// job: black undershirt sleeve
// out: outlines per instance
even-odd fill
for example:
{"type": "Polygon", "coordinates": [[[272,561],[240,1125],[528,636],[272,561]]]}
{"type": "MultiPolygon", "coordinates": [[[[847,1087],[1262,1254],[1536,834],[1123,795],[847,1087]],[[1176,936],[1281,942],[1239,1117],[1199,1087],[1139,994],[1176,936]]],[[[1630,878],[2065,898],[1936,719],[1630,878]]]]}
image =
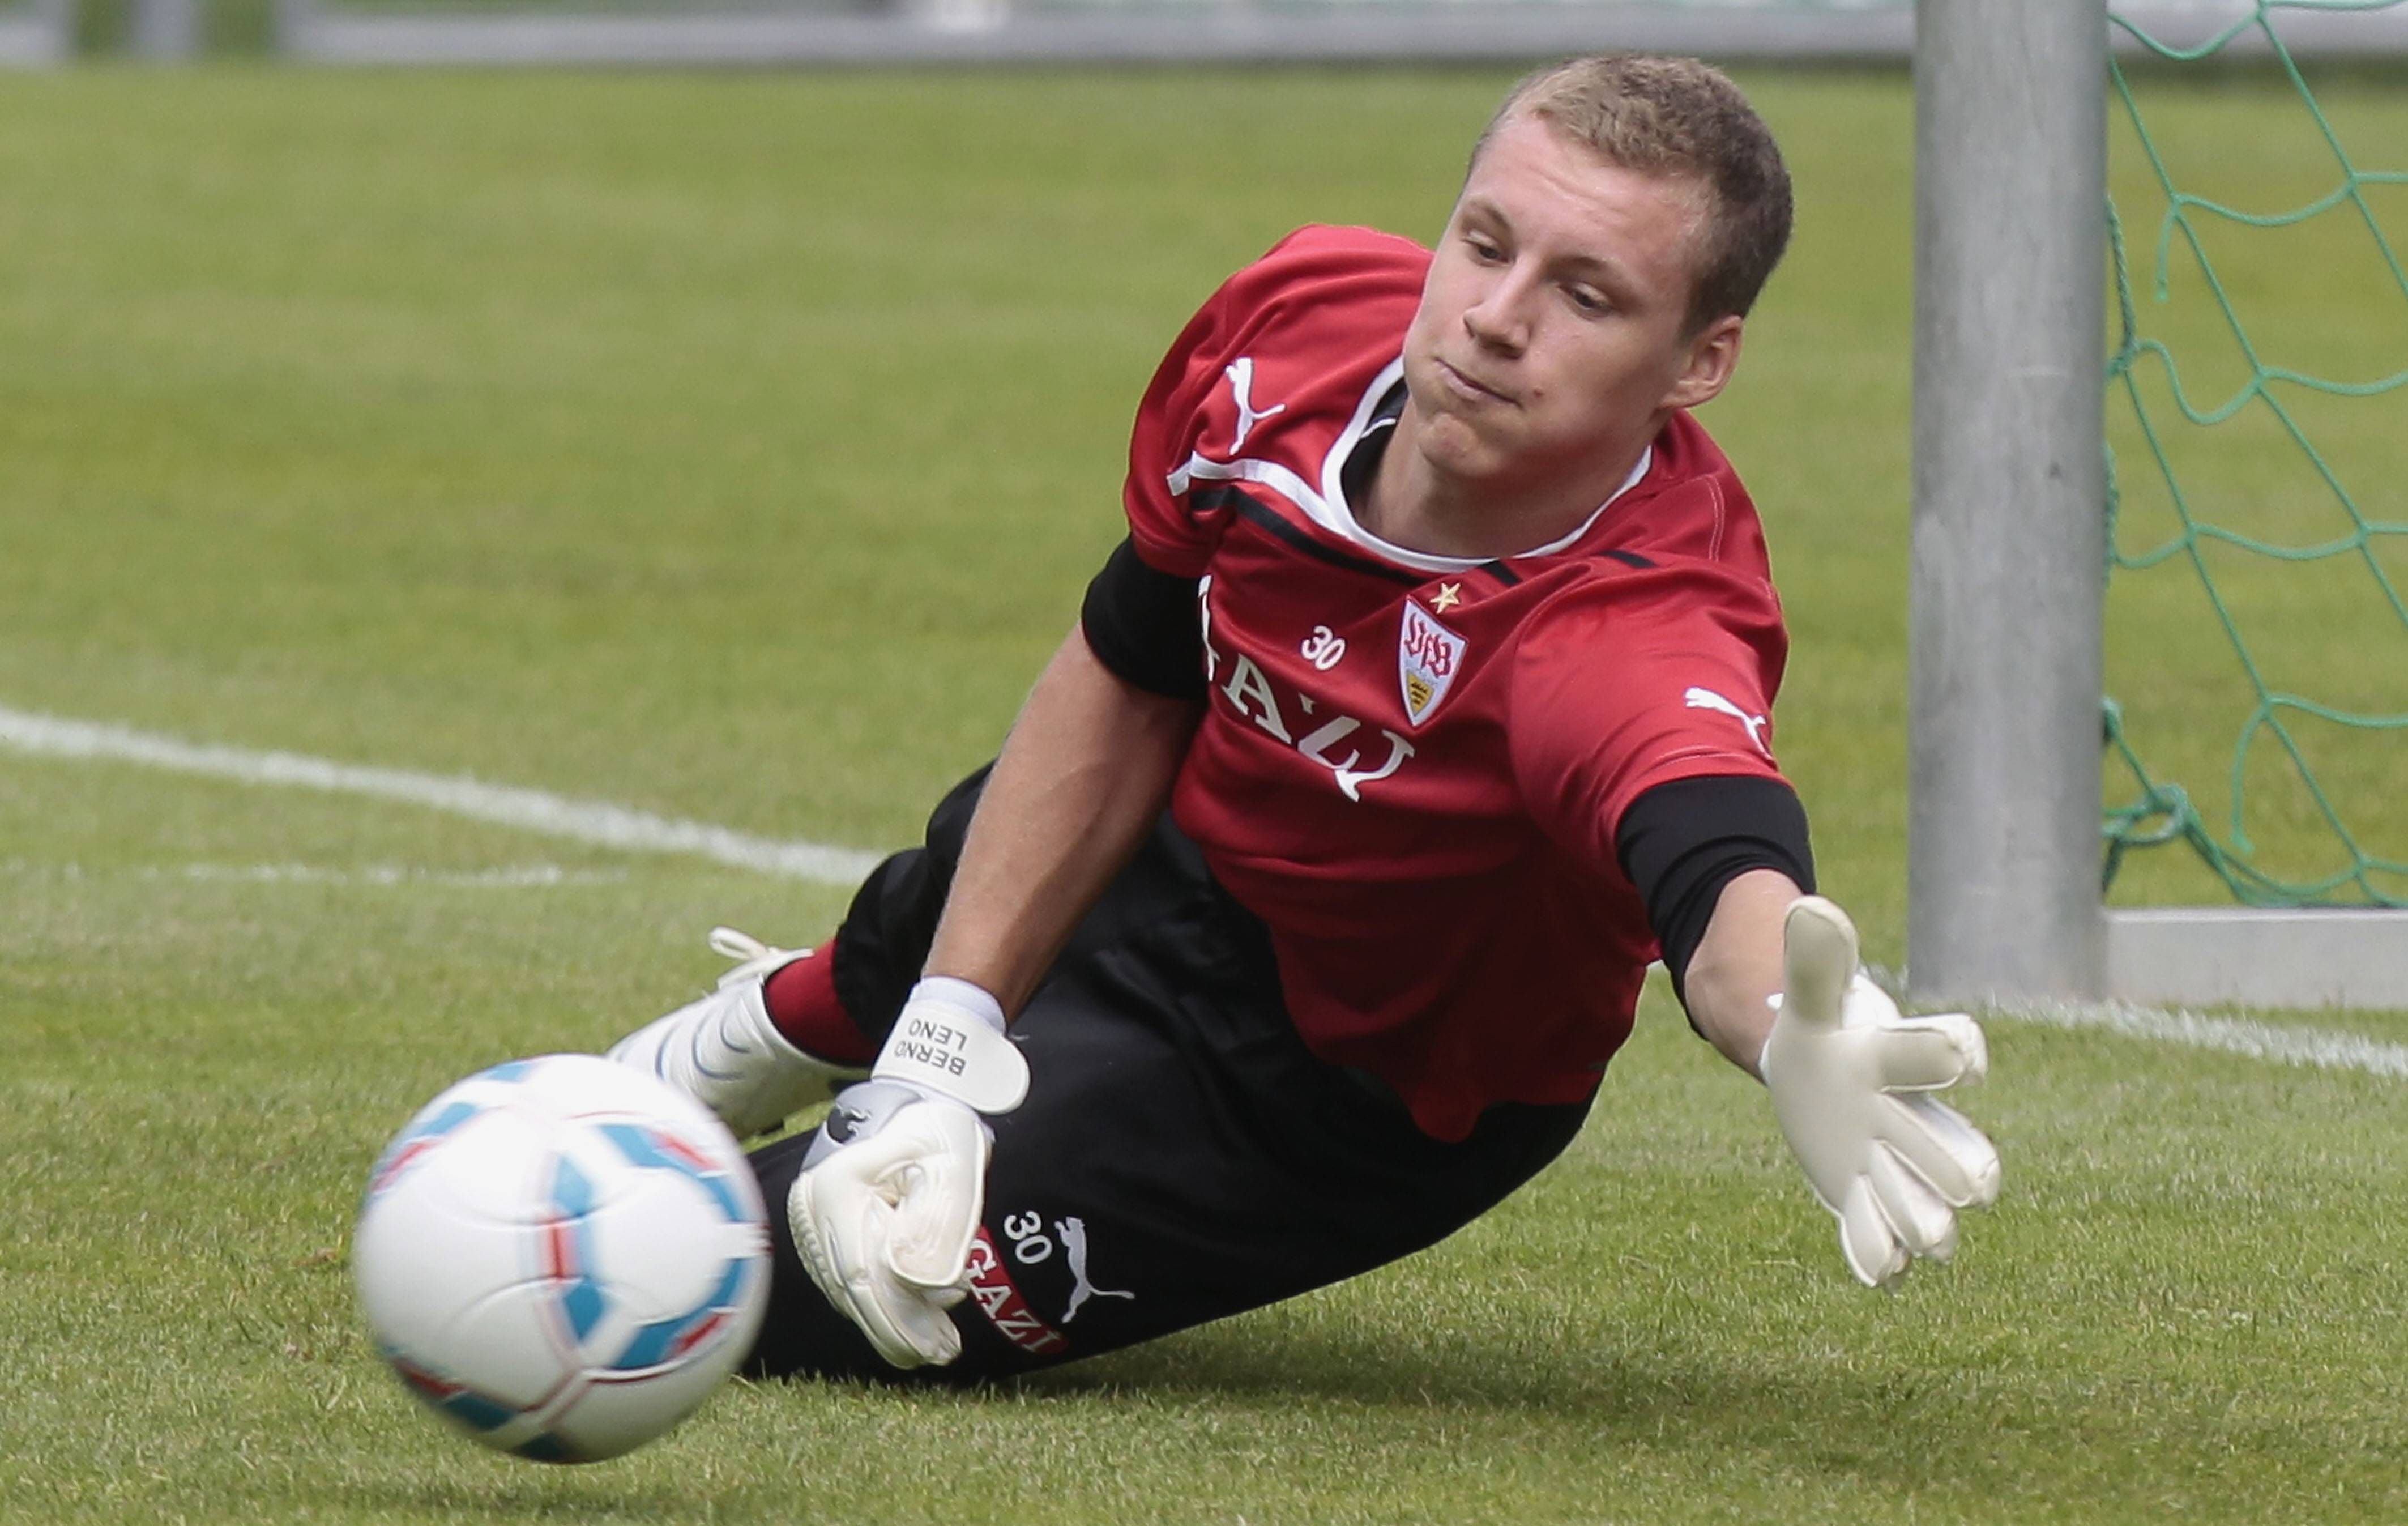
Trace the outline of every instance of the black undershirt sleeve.
{"type": "Polygon", "coordinates": [[[1204,690],[1201,632],[1197,607],[1197,580],[1159,572],[1142,561],[1125,537],[1087,588],[1080,616],[1088,646],[1108,670],[1140,690],[1172,698],[1200,699],[1204,690]]]}
{"type": "Polygon", "coordinates": [[[1722,888],[1742,872],[1758,868],[1780,871],[1810,893],[1815,885],[1806,814],[1795,792],[1782,781],[1750,776],[1709,776],[1678,781],[1648,789],[1627,808],[1617,828],[1616,842],[1620,864],[1642,898],[1674,988],[1685,1006],[1684,975],[1710,922],[1722,888]]]}

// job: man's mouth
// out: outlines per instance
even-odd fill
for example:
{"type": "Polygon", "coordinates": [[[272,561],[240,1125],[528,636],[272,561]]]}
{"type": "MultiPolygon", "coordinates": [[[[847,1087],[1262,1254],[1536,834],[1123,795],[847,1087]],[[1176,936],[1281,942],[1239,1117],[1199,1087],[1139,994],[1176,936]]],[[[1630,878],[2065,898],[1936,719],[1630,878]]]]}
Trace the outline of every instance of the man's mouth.
{"type": "Polygon", "coordinates": [[[1443,360],[1434,362],[1441,378],[1452,391],[1468,399],[1510,404],[1515,401],[1512,396],[1498,389],[1465,373],[1443,360]]]}

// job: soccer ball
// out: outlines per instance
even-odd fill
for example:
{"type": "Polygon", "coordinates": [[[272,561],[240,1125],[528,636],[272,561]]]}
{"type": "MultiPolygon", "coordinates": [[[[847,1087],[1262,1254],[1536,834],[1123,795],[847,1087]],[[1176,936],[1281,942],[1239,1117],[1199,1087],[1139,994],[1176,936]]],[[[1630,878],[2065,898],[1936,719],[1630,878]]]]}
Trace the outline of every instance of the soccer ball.
{"type": "Polygon", "coordinates": [[[766,1308],[770,1260],[765,1213],[754,1177],[735,1140],[705,1109],[650,1074],[592,1056],[555,1055],[500,1065],[462,1081],[429,1102],[390,1143],[371,1173],[353,1241],[352,1264],[363,1310],[381,1353],[415,1396],[481,1444],[540,1461],[592,1461],[621,1454],[663,1433],[695,1408],[748,1352],[766,1308]]]}

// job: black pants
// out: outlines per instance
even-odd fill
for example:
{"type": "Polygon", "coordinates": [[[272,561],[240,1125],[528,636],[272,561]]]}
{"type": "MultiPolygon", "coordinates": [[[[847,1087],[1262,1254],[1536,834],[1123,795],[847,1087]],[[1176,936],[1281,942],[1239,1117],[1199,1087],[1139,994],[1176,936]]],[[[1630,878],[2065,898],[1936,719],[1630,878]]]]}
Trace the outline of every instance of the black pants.
{"type": "MultiPolygon", "coordinates": [[[[965,1350],[953,1366],[914,1375],[955,1382],[1010,1375],[1133,1344],[1345,1279],[1436,1243],[1499,1201],[1558,1154],[1577,1132],[1588,1106],[1497,1105],[1461,1144],[1429,1139],[1376,1080],[1322,1063],[1303,1046],[1285,1012],[1266,929],[1218,886],[1196,849],[1166,818],[1086,919],[1012,1029],[1027,1057],[1032,1087],[1020,1109],[990,1120],[996,1139],[970,1298],[953,1313],[965,1350]]],[[[836,938],[833,975],[846,1009],[872,1038],[882,1038],[920,972],[984,774],[954,789],[930,819],[926,846],[892,857],[864,885],[836,938]]],[[[897,1378],[855,1327],[820,1296],[796,1254],[783,1206],[811,1134],[771,1143],[752,1156],[772,1219],[775,1263],[769,1312],[748,1371],[897,1378]]]]}

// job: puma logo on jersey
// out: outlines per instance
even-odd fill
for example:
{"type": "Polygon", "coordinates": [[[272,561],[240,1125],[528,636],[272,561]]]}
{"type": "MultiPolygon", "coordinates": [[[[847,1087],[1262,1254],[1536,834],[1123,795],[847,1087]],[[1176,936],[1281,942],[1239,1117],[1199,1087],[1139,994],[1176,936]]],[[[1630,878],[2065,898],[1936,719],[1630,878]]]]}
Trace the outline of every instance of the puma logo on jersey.
{"type": "Polygon", "coordinates": [[[1081,1308],[1093,1298],[1104,1298],[1135,1301],[1138,1295],[1132,1291],[1098,1288],[1092,1282],[1088,1270],[1088,1242],[1082,1218],[1071,1216],[1057,1220],[1055,1227],[1061,1236],[1067,1261],[1072,1275],[1072,1291],[1060,1322],[1066,1326],[1073,1321],[1081,1308]]]}
{"type": "Polygon", "coordinates": [[[1258,423],[1286,410],[1286,404],[1279,404],[1258,410],[1252,405],[1251,391],[1254,375],[1254,363],[1251,357],[1240,357],[1225,368],[1238,410],[1238,420],[1231,449],[1233,455],[1243,449],[1248,437],[1258,423]]]}
{"type": "Polygon", "coordinates": [[[1698,686],[1691,686],[1684,693],[1684,702],[1687,708],[1710,710],[1731,717],[1739,721],[1746,730],[1751,741],[1770,759],[1771,754],[1761,734],[1761,728],[1767,725],[1768,716],[1751,714],[1719,693],[1698,686]]]}

